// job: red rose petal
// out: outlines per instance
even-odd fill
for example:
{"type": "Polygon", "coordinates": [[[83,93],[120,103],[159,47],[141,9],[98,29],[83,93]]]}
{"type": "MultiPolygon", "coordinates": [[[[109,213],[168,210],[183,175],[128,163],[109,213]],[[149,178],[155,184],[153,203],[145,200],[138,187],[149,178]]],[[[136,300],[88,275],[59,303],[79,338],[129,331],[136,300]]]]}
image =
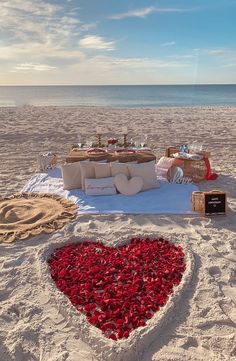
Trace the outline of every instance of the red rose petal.
{"type": "Polygon", "coordinates": [[[105,336],[115,341],[120,339],[129,337],[130,332],[138,327],[144,327],[148,319],[152,318],[154,313],[158,311],[167,301],[169,296],[174,292],[173,287],[179,284],[186,267],[184,260],[184,254],[180,245],[175,245],[162,238],[156,239],[142,239],[134,237],[129,244],[115,248],[106,246],[99,242],[94,243],[87,241],[78,244],[70,243],[54,252],[48,262],[52,278],[59,289],[67,296],[78,311],[84,313],[91,324],[101,329],[105,336]]]}

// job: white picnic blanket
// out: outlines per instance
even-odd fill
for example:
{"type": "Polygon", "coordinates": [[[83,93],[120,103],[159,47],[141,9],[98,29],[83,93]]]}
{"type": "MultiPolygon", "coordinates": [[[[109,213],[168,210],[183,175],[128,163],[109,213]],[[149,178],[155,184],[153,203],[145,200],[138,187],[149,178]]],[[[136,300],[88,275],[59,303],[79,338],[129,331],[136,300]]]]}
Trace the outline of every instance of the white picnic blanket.
{"type": "Polygon", "coordinates": [[[112,213],[135,214],[196,214],[192,211],[191,202],[191,195],[193,191],[197,191],[198,187],[193,184],[181,184],[169,183],[163,179],[161,181],[161,187],[157,189],[153,189],[141,192],[133,196],[125,196],[120,194],[105,196],[88,196],[81,190],[77,189],[69,191],[63,189],[63,184],[60,168],[55,168],[55,169],[47,171],[47,173],[38,173],[34,175],[22,189],[23,192],[40,192],[57,194],[73,201],[78,205],[78,214],[108,214],[112,213]]]}

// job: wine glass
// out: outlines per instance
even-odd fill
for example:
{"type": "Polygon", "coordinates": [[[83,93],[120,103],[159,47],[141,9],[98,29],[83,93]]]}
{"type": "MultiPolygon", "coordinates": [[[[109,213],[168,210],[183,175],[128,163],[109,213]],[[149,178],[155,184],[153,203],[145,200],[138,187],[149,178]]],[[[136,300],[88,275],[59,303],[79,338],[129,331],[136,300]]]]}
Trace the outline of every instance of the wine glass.
{"type": "Polygon", "coordinates": [[[136,138],[134,142],[136,148],[140,148],[140,144],[141,142],[140,138],[136,138]]]}
{"type": "Polygon", "coordinates": [[[143,134],[145,135],[141,138],[141,140],[140,144],[142,148],[146,146],[147,144],[148,135],[147,134],[143,134]]]}
{"type": "Polygon", "coordinates": [[[89,148],[91,148],[93,144],[93,140],[94,139],[90,138],[86,141],[86,146],[89,148]]]}
{"type": "Polygon", "coordinates": [[[83,147],[82,146],[82,137],[81,133],[77,133],[77,143],[79,148],[83,147]]]}

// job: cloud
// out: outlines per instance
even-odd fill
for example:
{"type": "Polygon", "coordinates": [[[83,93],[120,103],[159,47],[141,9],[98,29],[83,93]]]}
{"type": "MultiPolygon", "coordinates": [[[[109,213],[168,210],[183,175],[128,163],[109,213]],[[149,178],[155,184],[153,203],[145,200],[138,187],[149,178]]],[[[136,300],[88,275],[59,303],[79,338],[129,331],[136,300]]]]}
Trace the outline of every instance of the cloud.
{"type": "Polygon", "coordinates": [[[236,69],[236,59],[234,63],[226,64],[225,64],[220,67],[225,68],[234,68],[235,67],[236,69]]]}
{"type": "Polygon", "coordinates": [[[16,41],[16,40],[21,41],[32,39],[36,40],[42,43],[48,41],[49,39],[62,41],[68,39],[78,30],[79,21],[76,17],[68,16],[62,11],[62,7],[49,4],[42,1],[34,2],[31,0],[22,0],[11,0],[11,6],[9,6],[4,3],[3,8],[5,7],[5,17],[0,19],[0,27],[5,30],[5,34],[9,36],[16,41]]]}
{"type": "Polygon", "coordinates": [[[170,59],[181,60],[192,59],[196,57],[196,56],[195,52],[194,54],[176,54],[168,55],[167,58],[170,59]]]}
{"type": "Polygon", "coordinates": [[[174,41],[170,41],[172,42],[167,42],[162,44],[162,46],[166,47],[175,45],[177,43],[174,41]]]}
{"type": "Polygon", "coordinates": [[[43,56],[60,57],[64,56],[66,57],[78,55],[79,50],[78,43],[78,37],[80,33],[80,22],[76,17],[69,15],[69,9],[59,5],[54,5],[48,2],[41,0],[36,1],[32,0],[9,0],[1,3],[0,12],[0,29],[1,33],[0,48],[0,59],[6,59],[6,53],[9,61],[14,61],[14,57],[18,61],[27,62],[25,60],[33,62],[37,61],[41,62],[43,56]]]}
{"type": "Polygon", "coordinates": [[[167,68],[180,68],[189,66],[190,64],[186,62],[181,62],[169,60],[162,59],[148,58],[119,58],[104,56],[96,56],[86,61],[88,65],[89,64],[95,66],[99,66],[105,69],[114,69],[112,70],[119,69],[140,69],[140,70],[144,69],[167,68]]]}
{"type": "Polygon", "coordinates": [[[96,22],[92,23],[89,23],[80,25],[80,31],[86,31],[96,28],[97,24],[96,22]]]}
{"type": "Polygon", "coordinates": [[[165,8],[151,7],[147,7],[145,8],[137,9],[128,11],[128,12],[112,15],[108,17],[109,19],[120,20],[125,18],[136,17],[142,18],[150,14],[155,13],[172,13],[172,12],[176,13],[180,13],[195,10],[193,9],[173,8],[165,8]]]}
{"type": "Polygon", "coordinates": [[[39,64],[27,63],[23,63],[15,66],[12,70],[12,72],[20,71],[27,72],[41,72],[55,70],[56,68],[56,67],[45,64],[39,64]]]}
{"type": "Polygon", "coordinates": [[[225,49],[213,49],[211,50],[207,50],[207,52],[209,55],[218,56],[223,56],[229,53],[229,50],[225,49]]]}
{"type": "Polygon", "coordinates": [[[236,67],[236,52],[235,48],[203,48],[201,49],[193,49],[193,51],[197,52],[198,56],[200,56],[204,59],[208,59],[206,60],[211,64],[211,68],[215,68],[216,69],[221,68],[228,69],[236,67]]]}
{"type": "Polygon", "coordinates": [[[84,58],[84,53],[77,49],[69,49],[58,46],[58,47],[54,46],[50,47],[50,45],[40,44],[36,42],[29,42],[23,47],[20,45],[10,46],[12,45],[6,46],[0,46],[0,61],[7,61],[8,64],[30,61],[35,62],[44,62],[49,60],[54,61],[65,63],[69,61],[75,61],[77,62],[84,58]]]}
{"type": "Polygon", "coordinates": [[[87,49],[108,50],[109,51],[114,49],[114,42],[108,42],[103,39],[103,38],[97,35],[88,35],[86,36],[80,40],[79,45],[87,49]]]}
{"type": "Polygon", "coordinates": [[[145,8],[129,11],[125,13],[122,13],[110,16],[110,17],[108,18],[117,20],[122,19],[128,17],[144,17],[149,14],[154,12],[155,8],[153,7],[149,7],[145,8]]]}
{"type": "Polygon", "coordinates": [[[201,48],[193,49],[193,51],[196,51],[201,53],[202,54],[218,57],[226,57],[230,56],[235,55],[235,49],[231,48],[222,48],[218,47],[220,48],[201,48]]]}
{"type": "Polygon", "coordinates": [[[93,49],[99,51],[106,51],[114,49],[114,42],[109,42],[97,35],[92,35],[85,36],[85,32],[96,27],[97,23],[82,23],[75,12],[79,9],[70,3],[66,3],[54,4],[48,0],[4,0],[0,6],[0,54],[1,68],[6,70],[15,72],[30,71],[45,71],[50,69],[55,65],[57,68],[82,61],[86,56],[85,49],[93,49]],[[47,66],[40,66],[50,64],[47,66]]]}
{"type": "Polygon", "coordinates": [[[56,5],[46,2],[42,0],[37,1],[27,0],[7,0],[9,1],[4,1],[1,5],[1,7],[2,11],[9,12],[13,12],[22,16],[30,14],[32,15],[33,14],[39,16],[45,16],[51,15],[58,11],[62,9],[62,7],[58,5],[56,5]]]}

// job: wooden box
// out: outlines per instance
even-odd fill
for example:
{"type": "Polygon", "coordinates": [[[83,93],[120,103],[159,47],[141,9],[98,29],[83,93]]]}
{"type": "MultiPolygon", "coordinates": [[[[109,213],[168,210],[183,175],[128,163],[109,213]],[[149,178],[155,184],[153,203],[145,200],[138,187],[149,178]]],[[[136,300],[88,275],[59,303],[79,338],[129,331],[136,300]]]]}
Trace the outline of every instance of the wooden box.
{"type": "Polygon", "coordinates": [[[226,193],[218,190],[211,190],[213,191],[205,192],[198,191],[192,193],[192,210],[200,213],[206,216],[217,215],[224,215],[226,212],[227,198],[226,193]]]}

